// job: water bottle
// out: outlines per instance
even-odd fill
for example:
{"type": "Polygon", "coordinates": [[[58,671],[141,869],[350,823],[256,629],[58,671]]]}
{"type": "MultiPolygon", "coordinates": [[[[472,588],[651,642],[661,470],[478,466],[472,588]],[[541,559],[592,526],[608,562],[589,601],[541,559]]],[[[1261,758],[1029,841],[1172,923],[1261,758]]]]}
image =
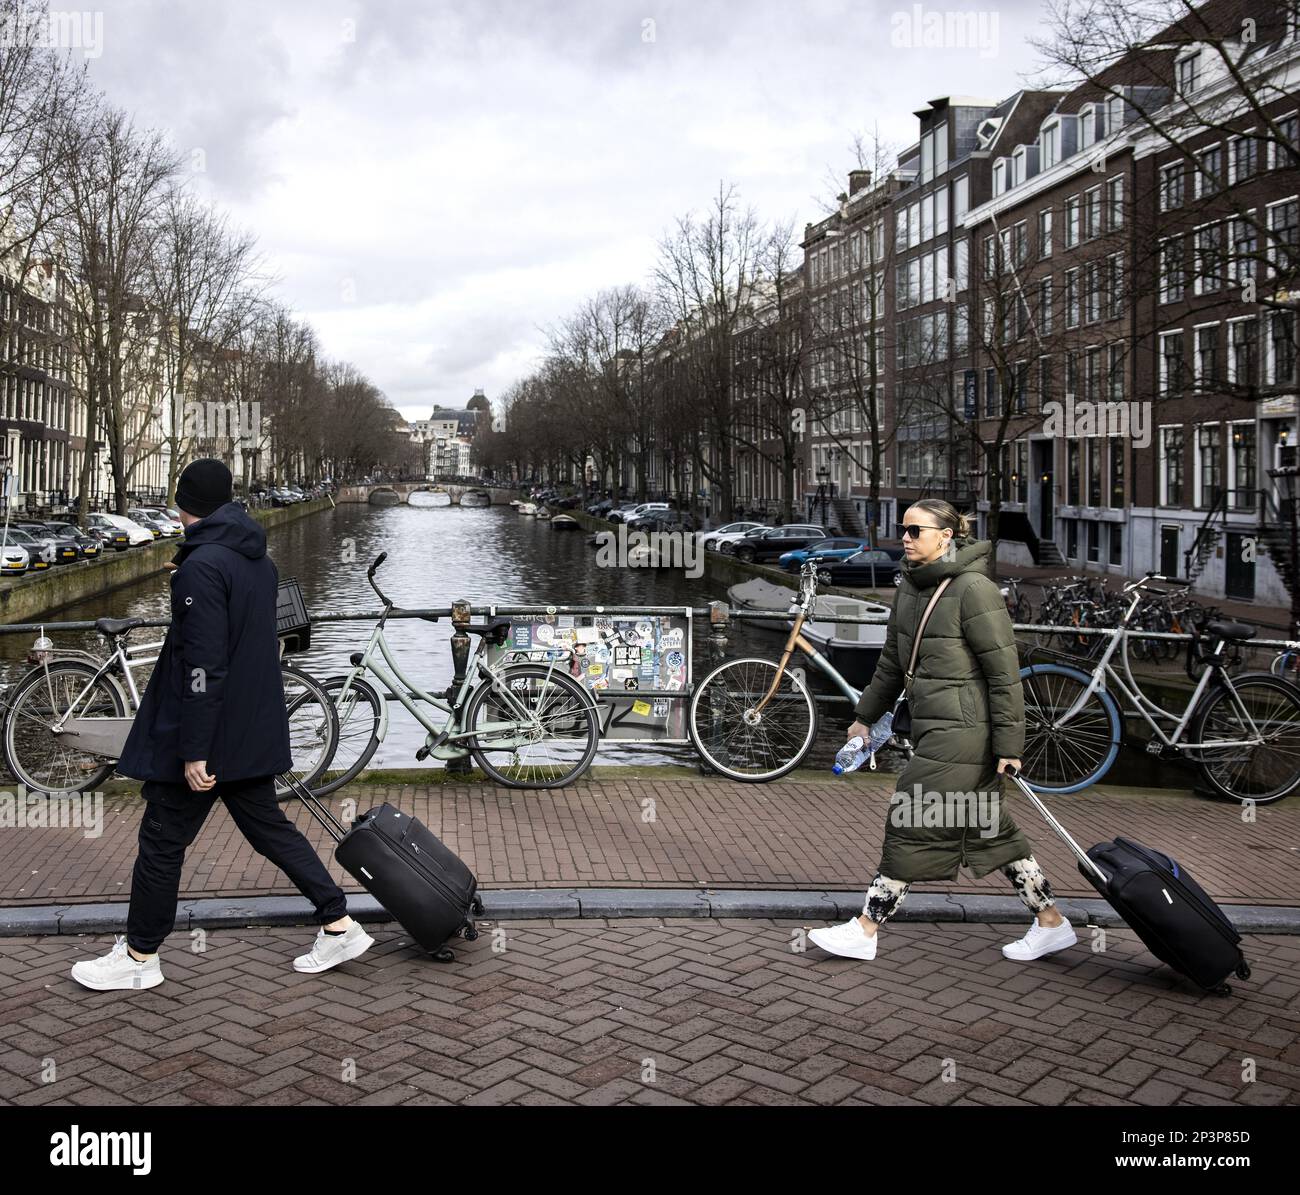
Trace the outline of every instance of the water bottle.
{"type": "Polygon", "coordinates": [[[887,743],[891,737],[893,717],[892,711],[888,711],[871,726],[866,742],[861,736],[853,736],[837,754],[832,770],[835,775],[841,775],[857,770],[865,762],[870,760],[870,766],[875,769],[875,755],[879,749],[887,743]]]}

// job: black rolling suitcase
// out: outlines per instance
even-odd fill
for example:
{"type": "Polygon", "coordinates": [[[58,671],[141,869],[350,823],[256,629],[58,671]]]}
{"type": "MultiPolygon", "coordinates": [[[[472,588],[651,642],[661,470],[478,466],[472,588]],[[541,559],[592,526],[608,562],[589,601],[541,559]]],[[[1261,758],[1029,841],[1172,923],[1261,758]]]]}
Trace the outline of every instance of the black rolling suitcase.
{"type": "Polygon", "coordinates": [[[1084,852],[1017,772],[1008,769],[1008,774],[1078,858],[1078,868],[1136,934],[1153,955],[1206,990],[1225,995],[1232,991],[1225,979],[1232,974],[1247,980],[1252,972],[1239,946],[1241,938],[1223,911],[1170,856],[1122,837],[1096,845],[1084,852]]]}
{"type": "Polygon", "coordinates": [[[365,887],[420,945],[442,962],[454,957],[446,944],[455,934],[472,941],[477,935],[472,916],[484,912],[475,877],[468,867],[420,821],[385,803],[359,815],[350,830],[339,823],[330,810],[292,775],[281,778],[337,843],[334,856],[347,872],[365,887]]]}

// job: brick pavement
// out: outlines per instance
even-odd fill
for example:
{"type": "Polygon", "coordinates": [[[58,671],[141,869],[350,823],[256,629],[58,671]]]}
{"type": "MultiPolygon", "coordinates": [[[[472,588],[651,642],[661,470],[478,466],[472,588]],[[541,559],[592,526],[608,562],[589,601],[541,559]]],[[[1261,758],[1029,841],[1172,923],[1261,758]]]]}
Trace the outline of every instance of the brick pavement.
{"type": "MultiPolygon", "coordinates": [[[[648,776],[589,778],[561,791],[520,792],[482,784],[358,785],[340,794],[362,810],[387,799],[422,820],[470,864],[484,888],[681,887],[856,889],[866,886],[877,862],[894,776],[873,773],[846,783],[812,771],[761,786],[700,777],[684,769],[657,768],[648,776]],[[653,801],[654,820],[645,820],[647,800],[653,801]]],[[[1081,794],[1054,798],[1049,806],[1084,845],[1123,834],[1170,851],[1216,899],[1238,903],[1300,905],[1300,797],[1256,809],[1256,822],[1243,822],[1240,807],[1176,790],[1140,791],[1101,784],[1081,794]]],[[[12,829],[0,834],[0,905],[42,904],[127,898],[142,803],[134,794],[106,798],[104,834],[88,840],[79,829],[12,829]]],[[[295,893],[286,879],[247,845],[223,809],[215,809],[188,855],[181,894],[190,897],[295,893]]],[[[1011,807],[1060,895],[1093,896],[1064,847],[1023,797],[1014,795],[1011,807]]],[[[998,873],[977,881],[964,873],[956,882],[924,884],[917,891],[1010,894],[1010,888],[998,873]]],[[[286,806],[348,891],[360,890],[334,863],[327,836],[300,806],[286,806]]]]}
{"type": "Polygon", "coordinates": [[[103,949],[106,939],[16,938],[0,942],[0,1101],[18,1105],[509,1104],[1114,1105],[1292,1105],[1300,1092],[1300,940],[1282,935],[1246,939],[1255,975],[1229,998],[1205,996],[1154,963],[1128,931],[1109,931],[1106,952],[1094,954],[1087,943],[1029,966],[1006,961],[998,951],[1011,926],[887,926],[876,961],[861,963],[791,949],[798,926],[788,922],[643,920],[488,923],[476,943],[457,943],[458,962],[441,966],[414,952],[397,930],[379,932],[369,955],[320,976],[297,975],[289,964],[311,936],[302,929],[211,931],[204,954],[191,954],[187,935],[174,935],[163,949],[164,985],[143,993],[87,992],[67,977],[71,962],[103,949]],[[1243,1067],[1253,1058],[1257,1077],[1243,1083],[1243,1067]]]}

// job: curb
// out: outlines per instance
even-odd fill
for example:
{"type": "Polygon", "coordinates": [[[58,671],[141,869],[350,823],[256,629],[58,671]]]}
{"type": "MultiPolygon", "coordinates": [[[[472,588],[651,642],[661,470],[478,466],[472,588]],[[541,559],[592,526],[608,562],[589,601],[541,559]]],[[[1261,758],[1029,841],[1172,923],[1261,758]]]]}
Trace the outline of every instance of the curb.
{"type": "MultiPolygon", "coordinates": [[[[863,898],[860,892],[611,888],[607,889],[503,889],[479,891],[484,905],[482,920],[672,918],[765,919],[837,921],[861,914],[863,898]]],[[[243,899],[206,898],[178,903],[175,931],[252,926],[314,925],[312,906],[301,897],[256,896],[243,899]]],[[[0,937],[124,933],[129,902],[110,902],[0,908],[0,937]]],[[[891,920],[905,922],[1021,923],[1028,917],[1024,905],[1016,897],[961,894],[917,894],[902,905],[891,920]]],[[[1300,934],[1300,907],[1278,906],[1223,905],[1223,910],[1242,934],[1300,934]]],[[[1062,914],[1076,925],[1123,926],[1123,922],[1105,900],[1061,898],[1056,902],[1062,914]]],[[[349,914],[362,923],[387,923],[394,919],[371,895],[348,894],[349,914]]]]}

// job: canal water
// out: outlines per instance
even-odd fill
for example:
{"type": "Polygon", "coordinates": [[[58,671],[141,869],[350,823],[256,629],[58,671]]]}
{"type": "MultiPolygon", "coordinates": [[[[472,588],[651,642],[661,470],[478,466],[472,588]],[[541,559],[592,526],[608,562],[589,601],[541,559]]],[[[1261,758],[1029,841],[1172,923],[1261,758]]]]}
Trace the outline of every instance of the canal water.
{"type": "MultiPolygon", "coordinates": [[[[486,605],[702,606],[714,599],[726,600],[725,587],[711,587],[705,578],[689,579],[682,570],[596,567],[597,552],[584,530],[554,531],[547,522],[520,515],[507,505],[476,509],[343,504],[270,530],[268,545],[282,577],[297,577],[311,611],[379,610],[379,602],[366,579],[367,568],[380,552],[389,553],[375,580],[399,608],[445,607],[462,598],[474,605],[476,622],[486,605]]],[[[453,678],[449,619],[435,624],[413,619],[388,621],[386,639],[405,672],[426,691],[441,692],[453,678]]],[[[168,618],[168,580],[163,574],[54,613],[52,621],[90,620],[101,616],[168,618]]],[[[322,680],[347,670],[349,655],[365,646],[372,621],[315,623],[309,651],[293,656],[294,661],[322,680]]],[[[390,702],[390,727],[370,767],[420,767],[414,752],[425,743],[426,731],[396,702],[390,702]]],[[[603,744],[597,764],[693,760],[689,745],[603,744]]],[[[727,656],[757,654],[775,658],[784,633],[747,624],[734,624],[729,637],[727,656]]],[[[33,635],[0,634],[0,659],[10,680],[21,674],[33,635]]],[[[50,632],[57,644],[98,651],[103,643],[94,632],[50,632]]],[[[693,644],[694,673],[698,679],[710,668],[706,626],[697,626],[693,644]]],[[[828,719],[823,738],[835,738],[848,715],[847,704],[828,719]]],[[[141,629],[132,638],[147,642],[151,633],[141,629]]],[[[442,715],[432,708],[426,711],[440,723],[442,715]]]]}

